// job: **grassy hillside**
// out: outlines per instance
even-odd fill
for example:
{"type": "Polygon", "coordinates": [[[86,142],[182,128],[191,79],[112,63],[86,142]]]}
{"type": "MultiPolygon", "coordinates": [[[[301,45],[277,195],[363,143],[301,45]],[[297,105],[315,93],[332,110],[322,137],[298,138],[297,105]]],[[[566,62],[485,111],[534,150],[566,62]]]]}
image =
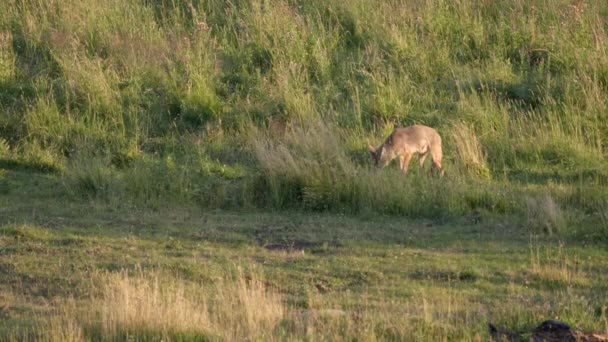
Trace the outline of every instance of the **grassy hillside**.
{"type": "Polygon", "coordinates": [[[374,212],[422,217],[447,218],[479,211],[502,214],[534,215],[535,207],[554,207],[582,215],[596,214],[606,208],[608,114],[605,107],[608,88],[607,20],[608,4],[602,1],[380,1],[358,0],[334,1],[69,1],[6,0],[0,6],[0,164],[5,169],[32,170],[56,174],[68,195],[122,205],[145,206],[196,204],[206,208],[303,208],[353,213],[374,212]],[[378,144],[394,127],[416,123],[435,126],[443,136],[448,177],[441,181],[425,179],[415,172],[406,180],[391,171],[380,175],[370,171],[367,141],[378,144]]]}

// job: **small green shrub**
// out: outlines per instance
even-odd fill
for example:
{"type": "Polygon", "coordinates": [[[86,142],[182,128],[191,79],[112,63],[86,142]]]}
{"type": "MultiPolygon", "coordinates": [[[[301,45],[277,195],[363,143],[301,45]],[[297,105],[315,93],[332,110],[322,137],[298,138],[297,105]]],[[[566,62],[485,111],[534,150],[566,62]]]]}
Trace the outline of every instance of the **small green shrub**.
{"type": "Polygon", "coordinates": [[[115,168],[108,162],[103,159],[90,155],[80,155],[78,158],[73,160],[63,174],[63,183],[68,194],[78,198],[97,199],[109,201],[120,197],[123,190],[120,183],[119,176],[115,168]]]}

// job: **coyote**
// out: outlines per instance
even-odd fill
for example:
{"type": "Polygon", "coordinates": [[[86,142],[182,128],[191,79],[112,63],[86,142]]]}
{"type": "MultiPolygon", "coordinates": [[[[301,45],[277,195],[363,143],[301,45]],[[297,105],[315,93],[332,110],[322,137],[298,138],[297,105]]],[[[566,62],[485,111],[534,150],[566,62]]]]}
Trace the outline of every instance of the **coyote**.
{"type": "Polygon", "coordinates": [[[409,164],[413,154],[418,153],[420,166],[423,166],[426,156],[430,152],[432,160],[432,164],[431,171],[434,170],[438,172],[440,176],[445,175],[441,165],[442,155],[442,139],[435,129],[422,125],[414,125],[403,128],[396,128],[381,146],[376,149],[369,145],[368,149],[374,160],[375,166],[381,169],[398,156],[400,159],[400,167],[403,173],[407,173],[409,164]]]}

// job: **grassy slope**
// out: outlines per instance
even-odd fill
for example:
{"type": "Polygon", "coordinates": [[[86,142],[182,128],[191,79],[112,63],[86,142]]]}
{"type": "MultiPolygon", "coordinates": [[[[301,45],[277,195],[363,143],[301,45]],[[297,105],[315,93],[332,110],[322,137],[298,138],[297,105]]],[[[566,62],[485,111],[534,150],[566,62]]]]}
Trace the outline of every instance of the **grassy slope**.
{"type": "Polygon", "coordinates": [[[429,217],[462,215],[477,209],[525,216],[527,206],[513,203],[513,197],[539,201],[547,191],[558,206],[592,215],[604,209],[608,166],[604,153],[608,131],[605,102],[608,77],[605,24],[608,7],[603,1],[584,3],[534,1],[492,2],[463,1],[379,2],[368,0],[330,1],[143,1],[107,2],[99,0],[47,2],[10,0],[0,5],[0,164],[10,168],[49,170],[61,173],[73,195],[159,206],[164,202],[201,203],[207,207],[307,207],[345,212],[360,212],[366,208],[385,213],[429,217]],[[445,138],[446,167],[451,178],[436,187],[450,190],[425,193],[426,182],[392,186],[391,176],[377,182],[368,172],[367,139],[377,144],[394,126],[422,123],[436,127],[445,138]]]}
{"type": "MultiPolygon", "coordinates": [[[[463,220],[446,224],[375,216],[354,218],[328,214],[227,212],[221,211],[202,213],[196,208],[148,210],[120,209],[93,203],[76,203],[57,196],[53,178],[41,174],[7,172],[3,178],[11,184],[11,192],[2,197],[2,220],[0,224],[0,294],[5,307],[2,312],[0,334],[16,337],[16,331],[24,332],[35,321],[46,321],[70,298],[77,299],[66,316],[70,317],[84,305],[89,313],[102,309],[86,302],[99,291],[105,272],[117,272],[124,269],[147,274],[160,274],[181,284],[196,284],[202,288],[211,286],[243,269],[258,274],[266,285],[279,292],[285,311],[283,320],[297,322],[301,309],[344,309],[347,313],[346,322],[317,320],[304,330],[277,322],[267,327],[265,335],[250,328],[240,335],[268,339],[284,336],[339,338],[358,336],[362,338],[400,338],[421,340],[489,338],[485,329],[488,321],[524,330],[544,319],[560,318],[584,330],[606,331],[607,252],[605,246],[593,243],[529,237],[524,227],[503,221],[485,220],[478,224],[463,220]]],[[[64,324],[56,323],[51,327],[34,324],[38,332],[53,337],[64,324]]],[[[199,325],[189,337],[214,335],[199,325]]],[[[135,336],[145,336],[145,325],[130,331],[135,336]]],[[[91,323],[80,315],[74,320],[84,326],[91,323]]],[[[178,329],[167,335],[171,338],[183,337],[178,329]]],[[[236,330],[235,326],[224,326],[225,331],[236,330]]]]}

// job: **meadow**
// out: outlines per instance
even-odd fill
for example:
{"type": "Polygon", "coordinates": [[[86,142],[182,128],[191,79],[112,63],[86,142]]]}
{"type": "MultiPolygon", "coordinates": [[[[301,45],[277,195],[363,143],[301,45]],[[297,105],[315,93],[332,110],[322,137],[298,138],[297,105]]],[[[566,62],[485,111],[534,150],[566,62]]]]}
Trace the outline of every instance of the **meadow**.
{"type": "Polygon", "coordinates": [[[84,1],[4,0],[0,6],[0,339],[95,340],[488,340],[487,321],[525,331],[547,318],[559,318],[587,331],[607,331],[608,281],[608,105],[608,3],[601,1],[444,1],[300,0],[84,1]],[[443,135],[445,178],[428,177],[416,167],[404,178],[393,164],[381,173],[372,167],[367,144],[379,145],[394,128],[414,124],[433,126],[443,135]]]}

